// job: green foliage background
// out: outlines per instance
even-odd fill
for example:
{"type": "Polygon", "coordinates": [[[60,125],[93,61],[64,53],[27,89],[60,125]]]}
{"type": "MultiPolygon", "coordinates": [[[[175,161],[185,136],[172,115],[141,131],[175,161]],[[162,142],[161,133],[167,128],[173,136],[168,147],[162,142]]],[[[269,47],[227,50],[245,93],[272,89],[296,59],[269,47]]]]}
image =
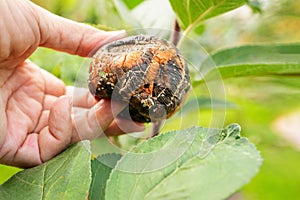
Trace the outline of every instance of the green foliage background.
{"type": "MultiPolygon", "coordinates": [[[[262,155],[264,161],[260,171],[254,179],[236,194],[237,199],[295,199],[299,196],[300,174],[300,162],[299,149],[289,141],[279,135],[275,125],[277,119],[289,113],[300,110],[300,87],[299,76],[254,76],[236,77],[224,80],[227,100],[234,105],[227,108],[226,113],[225,124],[237,122],[243,127],[242,134],[248,137],[250,141],[256,144],[262,155]]],[[[211,19],[206,22],[191,33],[193,39],[200,42],[209,53],[225,48],[248,44],[275,43],[298,43],[300,39],[299,31],[300,23],[300,3],[296,0],[266,0],[261,13],[252,13],[248,7],[242,7],[232,15],[227,14],[211,19]]],[[[107,0],[67,0],[63,1],[57,0],[50,1],[34,0],[39,5],[59,15],[75,20],[96,25],[106,30],[125,29],[132,28],[137,22],[124,19],[124,14],[119,14],[114,3],[119,1],[107,0]]],[[[77,76],[78,70],[85,59],[46,49],[38,49],[30,58],[39,65],[64,80],[66,84],[73,84],[77,76]]],[[[6,180],[19,169],[0,165],[0,184],[6,180]]],[[[210,109],[201,109],[201,115],[199,125],[209,126],[212,113],[210,109]]],[[[130,5],[131,9],[143,1],[136,0],[132,1],[126,0],[130,5]]],[[[207,90],[203,87],[200,91],[201,95],[205,97],[207,90]]],[[[165,126],[166,130],[171,129],[173,124],[165,126]]],[[[225,111],[220,109],[220,113],[225,111]]]]}

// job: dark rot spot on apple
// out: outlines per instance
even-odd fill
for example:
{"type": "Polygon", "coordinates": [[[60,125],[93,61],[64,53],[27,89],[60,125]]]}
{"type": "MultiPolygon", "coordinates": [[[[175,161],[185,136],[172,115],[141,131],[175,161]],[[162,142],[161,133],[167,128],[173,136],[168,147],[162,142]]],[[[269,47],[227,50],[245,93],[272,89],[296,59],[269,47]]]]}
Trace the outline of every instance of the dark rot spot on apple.
{"type": "Polygon", "coordinates": [[[139,122],[156,122],[170,117],[180,106],[184,100],[190,88],[190,79],[187,64],[175,46],[166,40],[160,39],[154,36],[140,35],[125,38],[108,44],[100,48],[94,56],[89,68],[89,87],[90,91],[97,99],[108,98],[112,98],[123,101],[128,102],[128,106],[119,115],[119,117],[127,118],[139,122]]]}

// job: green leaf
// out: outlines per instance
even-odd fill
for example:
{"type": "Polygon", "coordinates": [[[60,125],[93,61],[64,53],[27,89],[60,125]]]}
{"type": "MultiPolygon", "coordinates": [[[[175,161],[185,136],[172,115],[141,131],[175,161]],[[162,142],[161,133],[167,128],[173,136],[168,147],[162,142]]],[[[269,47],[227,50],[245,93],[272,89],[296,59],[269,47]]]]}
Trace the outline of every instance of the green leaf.
{"type": "Polygon", "coordinates": [[[174,13],[168,1],[169,0],[158,0],[140,1],[142,0],[135,1],[113,0],[115,8],[117,9],[119,15],[125,23],[131,26],[126,28],[128,36],[129,35],[144,34],[148,34],[160,36],[162,38],[168,38],[172,29],[174,25],[175,17],[174,13]],[[130,1],[133,5],[134,3],[134,7],[127,6],[130,1]],[[162,16],[156,13],[163,13],[163,18],[162,16]]]}
{"type": "Polygon", "coordinates": [[[200,108],[201,110],[206,109],[227,109],[229,108],[234,109],[238,107],[238,106],[231,102],[226,101],[218,99],[213,99],[208,97],[202,96],[200,97],[194,98],[189,100],[182,106],[181,111],[182,113],[180,114],[187,114],[191,112],[196,110],[197,112],[200,108]],[[195,107],[196,106],[198,107],[195,107]]]}
{"type": "Polygon", "coordinates": [[[108,179],[111,171],[114,167],[119,159],[122,157],[121,154],[105,154],[96,158],[91,162],[92,178],[91,187],[90,185],[89,199],[91,200],[96,199],[94,200],[104,199],[105,195],[105,191],[107,179],[108,179]]]}
{"type": "Polygon", "coordinates": [[[286,45],[257,45],[236,47],[234,48],[222,50],[211,55],[211,57],[214,62],[215,66],[211,66],[210,61],[202,63],[202,73],[199,74],[204,74],[204,78],[200,81],[205,81],[214,79],[219,78],[224,78],[246,76],[278,75],[300,75],[300,44],[288,44],[286,45]]]}
{"type": "Polygon", "coordinates": [[[19,172],[23,169],[21,169],[14,167],[0,164],[0,185],[6,181],[12,176],[18,172],[19,172]]]}
{"type": "Polygon", "coordinates": [[[213,129],[198,127],[194,127],[181,131],[174,131],[163,134],[142,143],[130,152],[124,155],[113,170],[107,184],[105,199],[112,199],[116,200],[127,199],[197,199],[221,199],[227,197],[251,179],[256,173],[261,163],[261,158],[259,153],[251,143],[245,138],[240,138],[240,127],[234,124],[222,129],[213,129]]]}
{"type": "Polygon", "coordinates": [[[86,21],[93,24],[100,24],[108,27],[112,27],[116,29],[118,29],[131,28],[127,21],[124,21],[122,16],[117,7],[114,0],[100,0],[96,1],[92,1],[88,2],[86,6],[89,6],[88,14],[89,18],[86,21]]]}
{"type": "Polygon", "coordinates": [[[225,66],[218,66],[217,71],[215,70],[211,71],[207,75],[205,79],[208,80],[214,79],[216,77],[216,73],[221,75],[222,78],[238,77],[245,76],[253,76],[274,75],[299,75],[300,73],[300,63],[295,64],[283,63],[281,64],[244,64],[225,66]]]}
{"type": "Polygon", "coordinates": [[[21,171],[15,175],[1,186],[0,187],[0,195],[1,199],[11,200],[20,199],[32,199],[36,200],[43,199],[84,199],[87,197],[91,179],[90,168],[90,156],[89,142],[85,141],[73,145],[62,153],[51,160],[39,166],[21,171]]]}
{"type": "Polygon", "coordinates": [[[247,63],[300,63],[300,44],[268,44],[264,45],[248,45],[237,47],[221,50],[212,54],[212,58],[217,66],[222,65],[227,65],[247,63]]]}
{"type": "Polygon", "coordinates": [[[198,25],[202,21],[215,16],[219,15],[237,8],[245,4],[247,2],[244,0],[169,0],[175,13],[176,13],[179,23],[182,29],[186,29],[189,30],[198,25]]]}
{"type": "Polygon", "coordinates": [[[247,5],[251,8],[254,13],[262,13],[262,5],[260,1],[258,0],[247,0],[247,5]]]}
{"type": "Polygon", "coordinates": [[[132,16],[138,21],[141,26],[142,30],[134,30],[139,32],[139,33],[156,35],[162,38],[168,38],[170,34],[170,30],[174,30],[173,29],[175,18],[175,16],[171,6],[168,0],[147,0],[149,1],[144,1],[133,9],[131,13],[132,16]]]}
{"type": "Polygon", "coordinates": [[[123,0],[123,1],[128,8],[131,9],[132,9],[144,1],[145,0],[123,0]]]}
{"type": "Polygon", "coordinates": [[[142,26],[139,21],[139,20],[135,18],[132,14],[131,10],[126,6],[124,1],[120,0],[113,0],[115,8],[117,9],[118,13],[124,22],[128,24],[130,26],[125,28],[132,30],[130,29],[141,29],[142,27],[142,26]]]}
{"type": "Polygon", "coordinates": [[[52,69],[51,73],[55,76],[59,78],[61,78],[62,73],[61,70],[62,66],[63,65],[59,64],[57,65],[52,69]]]}

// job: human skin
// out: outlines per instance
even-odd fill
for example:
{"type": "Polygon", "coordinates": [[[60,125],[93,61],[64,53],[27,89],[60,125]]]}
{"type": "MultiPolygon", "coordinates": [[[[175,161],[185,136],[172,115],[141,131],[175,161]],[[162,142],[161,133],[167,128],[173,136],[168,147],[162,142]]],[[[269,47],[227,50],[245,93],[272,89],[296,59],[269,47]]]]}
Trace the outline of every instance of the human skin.
{"type": "Polygon", "coordinates": [[[96,101],[86,89],[76,89],[76,96],[73,87],[66,87],[62,81],[27,59],[38,47],[45,47],[85,57],[91,55],[96,49],[109,42],[126,36],[124,31],[112,32],[104,32],[90,26],[72,21],[55,15],[49,12],[27,0],[0,0],[0,7],[0,163],[20,167],[32,167],[40,164],[52,158],[70,145],[84,139],[92,139],[104,135],[115,135],[144,130],[144,125],[116,118],[117,114],[126,106],[122,103],[103,99],[96,101]]]}

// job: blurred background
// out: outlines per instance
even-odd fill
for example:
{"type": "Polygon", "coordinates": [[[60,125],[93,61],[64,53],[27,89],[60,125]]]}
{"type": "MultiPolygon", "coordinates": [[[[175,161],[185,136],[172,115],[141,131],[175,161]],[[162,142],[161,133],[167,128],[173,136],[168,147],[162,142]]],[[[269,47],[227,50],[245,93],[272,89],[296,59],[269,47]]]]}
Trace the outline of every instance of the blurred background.
{"type": "MultiPolygon", "coordinates": [[[[264,162],[259,172],[250,182],[234,195],[232,199],[299,199],[300,175],[300,83],[298,76],[286,76],[282,77],[268,76],[248,77],[232,78],[224,80],[224,85],[226,93],[227,109],[223,110],[221,105],[215,113],[225,114],[225,124],[238,122],[242,127],[242,135],[248,137],[250,141],[254,143],[261,152],[264,162]]],[[[255,7],[244,6],[231,12],[208,20],[191,33],[191,38],[199,43],[209,53],[225,48],[249,44],[272,43],[300,43],[300,2],[296,0],[259,0],[260,4],[255,7]]],[[[42,0],[32,0],[38,5],[58,15],[81,22],[87,23],[108,31],[120,29],[132,30],[139,28],[171,29],[173,25],[174,15],[167,1],[150,0],[146,1],[128,0],[54,0],[50,1],[42,0]],[[164,12],[157,12],[157,7],[164,10],[164,12]]],[[[85,80],[86,74],[80,74],[82,65],[86,59],[47,49],[41,47],[30,57],[34,62],[63,80],[66,84],[71,85],[80,77],[85,80]]],[[[202,126],[209,126],[212,113],[209,105],[210,101],[204,101],[209,95],[205,86],[200,86],[194,93],[203,99],[202,104],[199,105],[200,112],[183,115],[187,118],[193,118],[195,114],[200,119],[196,122],[202,126]]],[[[0,184],[2,183],[19,170],[8,166],[0,165],[0,184]]],[[[177,121],[175,119],[163,127],[164,132],[173,128],[177,121]]],[[[95,152],[103,153],[110,150],[108,144],[100,149],[95,148],[95,152]]],[[[123,143],[129,148],[134,142],[124,136],[123,143]]]]}

